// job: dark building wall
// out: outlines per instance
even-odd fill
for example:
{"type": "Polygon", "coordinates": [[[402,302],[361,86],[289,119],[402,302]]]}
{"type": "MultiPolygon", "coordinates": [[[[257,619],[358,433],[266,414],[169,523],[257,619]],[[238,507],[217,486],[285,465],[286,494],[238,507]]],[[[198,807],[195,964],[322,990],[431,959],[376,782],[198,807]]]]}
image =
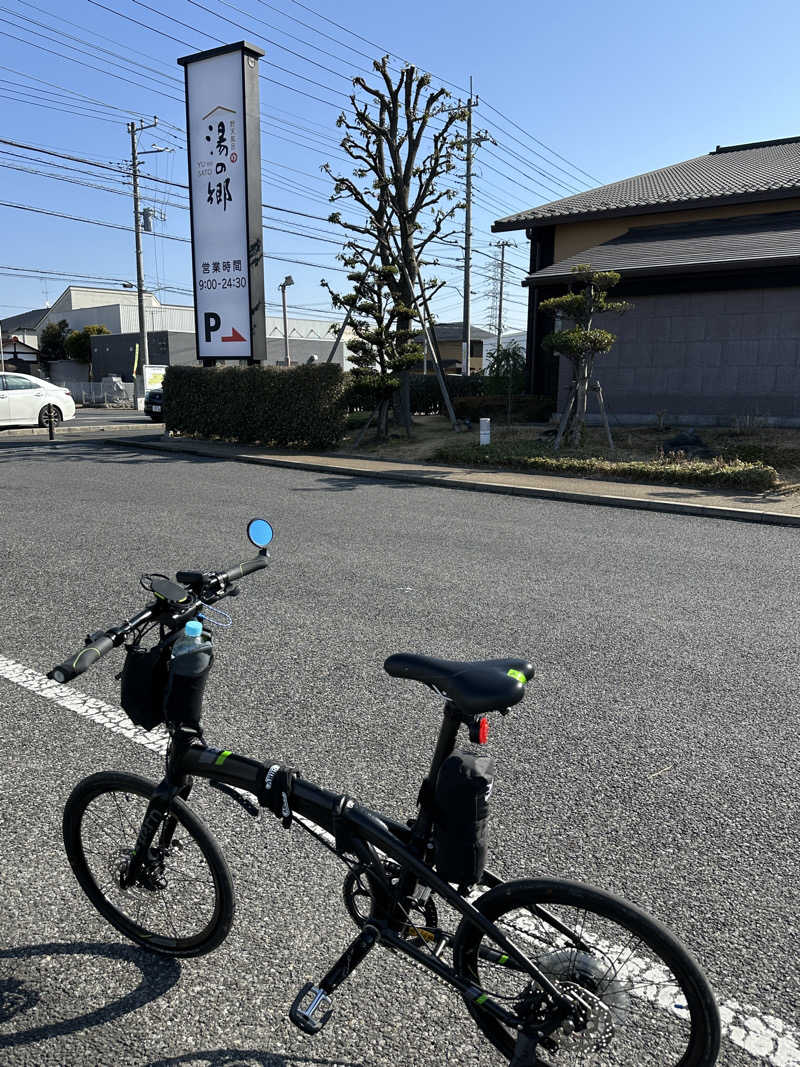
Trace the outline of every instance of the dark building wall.
{"type": "MultiPolygon", "coordinates": [[[[138,334],[102,335],[92,338],[92,360],[95,380],[99,381],[103,376],[113,374],[121,376],[124,381],[132,381],[135,347],[138,342],[138,334]]],[[[197,363],[195,333],[167,331],[148,331],[148,354],[150,363],[164,365],[192,365],[197,363]]],[[[304,363],[314,354],[320,362],[325,362],[333,346],[335,335],[331,334],[330,338],[312,339],[289,337],[290,360],[294,363],[304,363]]],[[[284,361],[284,342],[282,337],[269,337],[267,341],[267,364],[274,365],[284,361]]],[[[347,353],[345,344],[340,344],[334,361],[341,366],[347,353]]],[[[139,374],[141,370],[141,358],[139,364],[139,374]]]]}
{"type": "MultiPolygon", "coordinates": [[[[135,353],[135,348],[138,343],[139,334],[102,335],[91,338],[93,374],[96,381],[107,375],[118,375],[125,381],[132,382],[135,353]]],[[[169,331],[153,331],[147,333],[149,363],[161,365],[192,364],[196,362],[195,334],[169,331]]],[[[141,355],[137,372],[141,373],[141,355]]]]}
{"type": "MultiPolygon", "coordinates": [[[[791,424],[800,422],[800,285],[778,289],[762,288],[632,296],[634,309],[622,315],[596,317],[593,324],[610,330],[618,337],[613,349],[595,362],[595,376],[599,379],[611,415],[630,422],[644,418],[653,420],[662,412],[674,421],[689,421],[701,424],[725,423],[744,416],[762,416],[791,424]]],[[[559,410],[563,410],[572,374],[572,363],[562,357],[559,380],[559,410]]],[[[589,402],[589,412],[596,412],[593,394],[589,402]]]]}

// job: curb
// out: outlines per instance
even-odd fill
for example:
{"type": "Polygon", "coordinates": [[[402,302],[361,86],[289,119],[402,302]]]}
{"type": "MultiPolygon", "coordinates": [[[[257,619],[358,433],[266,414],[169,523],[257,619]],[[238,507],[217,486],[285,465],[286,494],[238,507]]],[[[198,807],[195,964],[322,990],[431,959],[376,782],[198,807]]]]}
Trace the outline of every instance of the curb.
{"type": "MultiPolygon", "coordinates": [[[[60,422],[54,432],[54,442],[62,435],[101,433],[116,431],[127,433],[134,431],[145,430],[152,433],[156,424],[147,425],[139,423],[134,423],[86,425],[65,425],[60,422]]],[[[14,437],[43,436],[49,435],[48,427],[37,427],[31,427],[3,430],[0,434],[0,443],[5,439],[14,437]]]]}
{"type": "Polygon", "coordinates": [[[112,446],[122,443],[143,449],[166,452],[177,452],[228,461],[346,476],[433,486],[441,488],[543,499],[600,506],[679,514],[760,524],[800,527],[800,515],[786,515],[779,512],[759,511],[730,507],[705,505],[543,488],[509,483],[480,482],[434,473],[365,469],[344,464],[323,464],[281,457],[218,453],[202,446],[182,442],[178,445],[172,438],[167,446],[165,442],[119,438],[102,443],[112,446]]]}

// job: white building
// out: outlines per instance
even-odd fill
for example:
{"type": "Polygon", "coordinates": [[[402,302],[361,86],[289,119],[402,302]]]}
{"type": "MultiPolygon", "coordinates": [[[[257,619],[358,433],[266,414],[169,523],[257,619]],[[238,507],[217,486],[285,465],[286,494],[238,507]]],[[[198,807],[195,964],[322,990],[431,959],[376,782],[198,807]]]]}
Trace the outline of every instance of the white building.
{"type": "MultiPolygon", "coordinates": [[[[80,330],[89,325],[103,325],[114,335],[138,335],[139,327],[137,291],[132,289],[68,286],[49,309],[43,309],[35,330],[38,336],[48,324],[66,320],[72,330],[80,330]]],[[[305,362],[314,354],[320,363],[326,360],[334,344],[338,323],[331,332],[331,322],[327,320],[288,318],[289,358],[294,362],[305,362]]],[[[186,305],[162,304],[154,293],[144,292],[145,328],[148,333],[195,334],[194,308],[186,305]]],[[[274,364],[284,360],[282,316],[266,316],[267,363],[274,364]]],[[[348,370],[351,365],[348,357],[347,342],[353,335],[348,328],[334,360],[348,370]]]]}

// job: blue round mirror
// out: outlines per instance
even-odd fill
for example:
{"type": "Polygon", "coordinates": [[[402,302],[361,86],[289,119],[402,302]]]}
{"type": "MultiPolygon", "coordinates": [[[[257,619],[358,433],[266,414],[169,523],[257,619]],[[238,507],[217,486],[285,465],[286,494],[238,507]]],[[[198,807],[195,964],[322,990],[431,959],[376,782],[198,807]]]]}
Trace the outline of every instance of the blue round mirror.
{"type": "Polygon", "coordinates": [[[270,543],[273,538],[273,529],[269,522],[260,518],[255,518],[250,521],[247,528],[247,535],[250,541],[258,548],[264,548],[270,543]]]}

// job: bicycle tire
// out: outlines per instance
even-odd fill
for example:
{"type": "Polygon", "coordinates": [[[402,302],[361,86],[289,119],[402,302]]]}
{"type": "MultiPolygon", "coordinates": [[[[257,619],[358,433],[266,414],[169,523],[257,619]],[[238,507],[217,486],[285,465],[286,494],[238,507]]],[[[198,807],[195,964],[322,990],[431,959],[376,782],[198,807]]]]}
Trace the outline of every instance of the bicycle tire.
{"type": "Polygon", "coordinates": [[[124,936],[157,954],[183,958],[205,955],[220,945],[230,931],[235,911],[235,894],[230,872],[219,846],[204,822],[179,798],[174,799],[169,810],[176,829],[190,842],[187,849],[178,833],[168,848],[160,850],[158,863],[149,872],[151,885],[142,881],[124,890],[120,884],[120,871],[132,853],[146,808],[156,784],[141,776],[120,772],[100,772],[78,782],[66,802],[63,819],[63,836],[67,856],[79,884],[99,913],[124,936]],[[169,910],[171,901],[181,907],[188,923],[203,922],[201,894],[209,899],[208,919],[196,932],[179,930],[180,914],[169,910]],[[203,878],[191,878],[191,896],[185,892],[187,859],[198,858],[207,870],[203,878]],[[95,843],[91,834],[101,832],[101,843],[95,843]],[[105,812],[111,814],[109,829],[103,820],[105,812]],[[157,921],[169,931],[153,929],[157,921]],[[106,876],[99,881],[98,871],[104,871],[106,876]]]}
{"type": "MultiPolygon", "coordinates": [[[[608,1040],[607,1047],[598,1048],[599,1035],[592,1036],[588,1025],[579,1037],[559,1029],[552,1036],[558,1046],[557,1053],[542,1044],[517,1060],[537,1065],[577,1063],[601,1067],[640,1067],[647,1062],[664,1067],[710,1067],[717,1062],[720,1042],[719,1012],[708,982],[694,959],[673,935],[641,909],[609,893],[571,881],[542,879],[507,882],[476,899],[475,908],[498,925],[552,981],[573,983],[594,1007],[592,1023],[608,1040]],[[648,1030],[644,1016],[649,1008],[674,1022],[675,1038],[648,1030]],[[581,948],[551,921],[551,916],[582,937],[581,948]],[[608,940],[612,929],[620,929],[626,940],[608,940]],[[582,917],[579,927],[568,921],[573,911],[582,917]],[[565,1058],[574,1047],[575,1059],[565,1058]]],[[[510,1001],[530,1012],[535,994],[527,977],[500,953],[487,951],[491,941],[467,919],[462,919],[456,932],[452,958],[457,972],[492,995],[500,985],[504,1006],[510,1001]]],[[[515,1054],[518,1032],[465,997],[466,1006],[481,1032],[509,1060],[515,1054]]]]}

